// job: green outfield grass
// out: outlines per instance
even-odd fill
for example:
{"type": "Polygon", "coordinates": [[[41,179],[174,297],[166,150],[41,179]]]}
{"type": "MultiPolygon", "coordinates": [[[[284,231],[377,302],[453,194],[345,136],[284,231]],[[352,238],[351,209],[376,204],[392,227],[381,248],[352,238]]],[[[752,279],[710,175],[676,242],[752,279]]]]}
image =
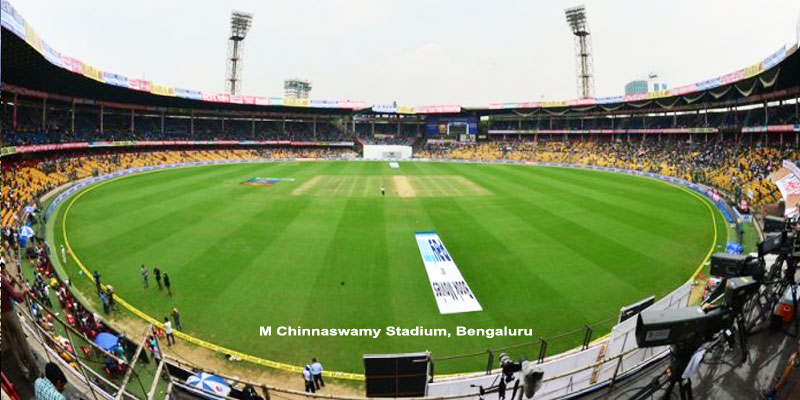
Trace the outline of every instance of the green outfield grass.
{"type": "MultiPolygon", "coordinates": [[[[714,245],[714,224],[707,203],[685,190],[658,181],[594,171],[508,165],[400,162],[400,170],[391,170],[386,162],[286,162],[186,168],[126,177],[91,189],[75,201],[66,217],[67,235],[74,252],[88,268],[100,270],[104,282],[113,284],[119,295],[158,320],[178,306],[186,332],[203,339],[256,356],[299,365],[320,357],[327,369],[362,373],[361,354],[431,350],[435,357],[476,352],[533,339],[455,337],[455,327],[488,328],[533,328],[537,336],[549,337],[615,316],[620,307],[650,295],[663,296],[687,280],[714,245]],[[414,231],[437,231],[483,308],[482,312],[440,315],[414,238],[414,231]],[[454,335],[449,338],[314,338],[258,337],[261,326],[287,325],[314,328],[384,328],[388,326],[446,328],[454,335]],[[175,297],[159,292],[151,278],[149,290],[142,287],[139,269],[141,263],[170,273],[175,297]],[[255,176],[296,178],[270,187],[242,185],[255,176]],[[379,194],[381,184],[388,190],[385,199],[379,194]]],[[[437,363],[437,372],[473,371],[485,368],[485,357],[437,363]]],[[[70,260],[65,267],[77,288],[90,295],[93,285],[70,260]]],[[[581,344],[583,332],[551,343],[550,353],[581,344]]],[[[62,205],[56,215],[54,246],[62,244],[61,222],[67,207],[62,205]]],[[[724,221],[717,215],[718,243],[725,243],[724,221]]],[[[533,347],[515,350],[513,356],[537,357],[533,347]]]]}

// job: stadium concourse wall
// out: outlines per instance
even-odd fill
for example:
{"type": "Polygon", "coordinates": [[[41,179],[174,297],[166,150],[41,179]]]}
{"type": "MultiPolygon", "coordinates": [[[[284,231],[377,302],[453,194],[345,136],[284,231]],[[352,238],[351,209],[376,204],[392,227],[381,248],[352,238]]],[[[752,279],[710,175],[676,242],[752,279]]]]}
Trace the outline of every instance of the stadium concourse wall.
{"type": "MultiPolygon", "coordinates": [[[[631,318],[613,327],[610,334],[592,343],[588,348],[575,350],[546,358],[540,366],[545,370],[544,385],[535,398],[542,399],[565,396],[596,389],[635,373],[643,367],[668,355],[668,348],[641,349],[637,347],[634,336],[636,318],[631,318]]],[[[707,206],[714,222],[714,241],[705,258],[688,281],[648,308],[654,310],[688,307],[693,280],[713,253],[717,239],[716,215],[708,200],[730,221],[732,211],[712,188],[677,178],[651,173],[614,168],[553,163],[519,162],[506,161],[492,162],[482,162],[470,160],[451,160],[413,159],[412,162],[445,162],[525,165],[595,170],[657,179],[677,186],[696,197],[707,206]]],[[[91,186],[132,175],[170,169],[204,165],[254,163],[291,161],[367,161],[336,158],[323,159],[291,158],[287,159],[259,159],[192,162],[133,168],[84,179],[71,185],[52,201],[45,213],[45,219],[49,218],[59,205],[72,196],[91,186]]],[[[465,398],[478,398],[474,385],[490,386],[500,371],[494,371],[490,374],[480,373],[437,376],[437,380],[429,385],[428,397],[465,398]]],[[[288,372],[301,373],[301,367],[253,356],[207,342],[176,330],[176,335],[182,339],[212,351],[235,356],[252,363],[288,372]]],[[[158,327],[161,323],[118,296],[118,303],[142,319],[158,327]]],[[[324,371],[325,376],[334,378],[360,381],[364,379],[363,374],[333,371],[324,371]]],[[[77,258],[66,240],[65,229],[65,243],[71,255],[88,279],[93,279],[89,269],[77,258]]]]}

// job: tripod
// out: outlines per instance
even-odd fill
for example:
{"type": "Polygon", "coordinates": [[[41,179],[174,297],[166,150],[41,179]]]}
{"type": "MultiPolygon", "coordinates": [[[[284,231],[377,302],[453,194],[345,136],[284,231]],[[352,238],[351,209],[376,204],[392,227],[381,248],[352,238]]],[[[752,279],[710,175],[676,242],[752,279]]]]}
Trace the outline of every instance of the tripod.
{"type": "MultiPolygon", "coordinates": [[[[495,380],[491,387],[485,388],[481,385],[469,385],[472,387],[479,387],[479,399],[481,400],[485,399],[485,395],[497,392],[498,394],[498,400],[504,400],[507,390],[507,382],[503,375],[499,375],[495,380]],[[499,379],[499,383],[495,384],[496,380],[499,379]]],[[[511,399],[516,400],[516,395],[519,388],[519,380],[515,378],[511,399]]]]}
{"type": "Polygon", "coordinates": [[[798,283],[796,279],[797,266],[798,262],[796,258],[793,256],[787,260],[787,267],[784,273],[779,292],[779,299],[785,292],[787,288],[790,288],[793,310],[793,316],[794,330],[789,334],[796,337],[796,336],[800,335],[800,321],[798,321],[798,301],[797,297],[798,289],[798,283]]]}
{"type": "Polygon", "coordinates": [[[671,399],[672,393],[677,384],[679,389],[678,392],[681,400],[692,400],[693,396],[691,378],[683,379],[682,375],[689,365],[692,358],[703,344],[693,344],[688,344],[673,345],[670,347],[671,355],[668,372],[656,377],[646,386],[630,398],[632,400],[644,400],[651,397],[657,392],[666,384],[668,384],[661,399],[666,400],[671,399]]]}

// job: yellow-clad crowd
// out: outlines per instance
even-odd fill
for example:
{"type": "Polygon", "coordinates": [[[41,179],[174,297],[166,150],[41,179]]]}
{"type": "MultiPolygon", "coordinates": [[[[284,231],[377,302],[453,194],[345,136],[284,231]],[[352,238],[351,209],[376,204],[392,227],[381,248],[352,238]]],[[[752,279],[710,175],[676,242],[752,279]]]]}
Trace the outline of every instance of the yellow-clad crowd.
{"type": "Polygon", "coordinates": [[[314,158],[339,157],[354,157],[355,153],[350,150],[336,150],[310,148],[304,149],[221,150],[179,151],[127,152],[117,152],[69,157],[54,157],[42,159],[18,160],[12,163],[2,162],[2,187],[0,191],[2,195],[2,208],[0,212],[0,219],[3,227],[17,227],[21,221],[24,207],[31,205],[36,206],[38,199],[49,191],[68,182],[115,171],[146,166],[191,162],[263,158],[314,158]]]}
{"type": "MultiPolygon", "coordinates": [[[[659,173],[709,185],[729,193],[734,197],[743,197],[751,206],[771,203],[780,199],[780,194],[767,175],[779,167],[784,159],[797,160],[800,155],[797,148],[755,147],[718,144],[691,145],[682,143],[534,142],[497,142],[460,146],[430,146],[415,155],[422,158],[441,158],[492,161],[505,160],[562,163],[611,167],[659,173]]],[[[280,149],[119,152],[74,156],[24,159],[2,163],[2,206],[0,217],[3,227],[18,227],[24,206],[34,205],[39,198],[52,189],[71,181],[124,169],[155,165],[201,161],[248,159],[261,157],[276,158],[304,158],[355,157],[355,153],[348,149],[280,149]]]]}
{"type": "Polygon", "coordinates": [[[729,193],[734,197],[743,197],[751,206],[772,203],[780,199],[780,193],[768,177],[769,173],[780,167],[783,160],[797,160],[800,153],[797,148],[783,148],[760,146],[736,146],[730,143],[692,144],[672,142],[659,143],[653,142],[625,143],[597,142],[542,142],[525,141],[521,142],[494,142],[463,146],[430,146],[415,155],[422,158],[450,158],[489,161],[505,160],[562,163],[620,168],[657,173],[709,185],[729,193]]]}

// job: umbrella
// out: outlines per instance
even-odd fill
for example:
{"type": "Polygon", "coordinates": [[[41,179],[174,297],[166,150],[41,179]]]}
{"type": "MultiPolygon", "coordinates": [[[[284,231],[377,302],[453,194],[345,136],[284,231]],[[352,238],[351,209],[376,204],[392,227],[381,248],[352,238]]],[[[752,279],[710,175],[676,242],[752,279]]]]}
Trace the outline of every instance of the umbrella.
{"type": "Polygon", "coordinates": [[[188,377],[186,381],[188,385],[214,393],[221,396],[227,396],[231,390],[229,385],[221,378],[217,376],[203,372],[200,372],[188,377]]]}
{"type": "Polygon", "coordinates": [[[30,226],[25,225],[19,228],[19,236],[22,237],[26,237],[30,238],[35,236],[35,232],[34,231],[30,226]]]}
{"type": "Polygon", "coordinates": [[[94,343],[105,350],[110,352],[114,350],[118,345],[118,340],[119,340],[117,336],[106,332],[102,332],[97,335],[94,340],[94,343]]]}
{"type": "Polygon", "coordinates": [[[29,205],[23,208],[23,212],[26,214],[33,214],[35,211],[35,207],[29,205]]]}

